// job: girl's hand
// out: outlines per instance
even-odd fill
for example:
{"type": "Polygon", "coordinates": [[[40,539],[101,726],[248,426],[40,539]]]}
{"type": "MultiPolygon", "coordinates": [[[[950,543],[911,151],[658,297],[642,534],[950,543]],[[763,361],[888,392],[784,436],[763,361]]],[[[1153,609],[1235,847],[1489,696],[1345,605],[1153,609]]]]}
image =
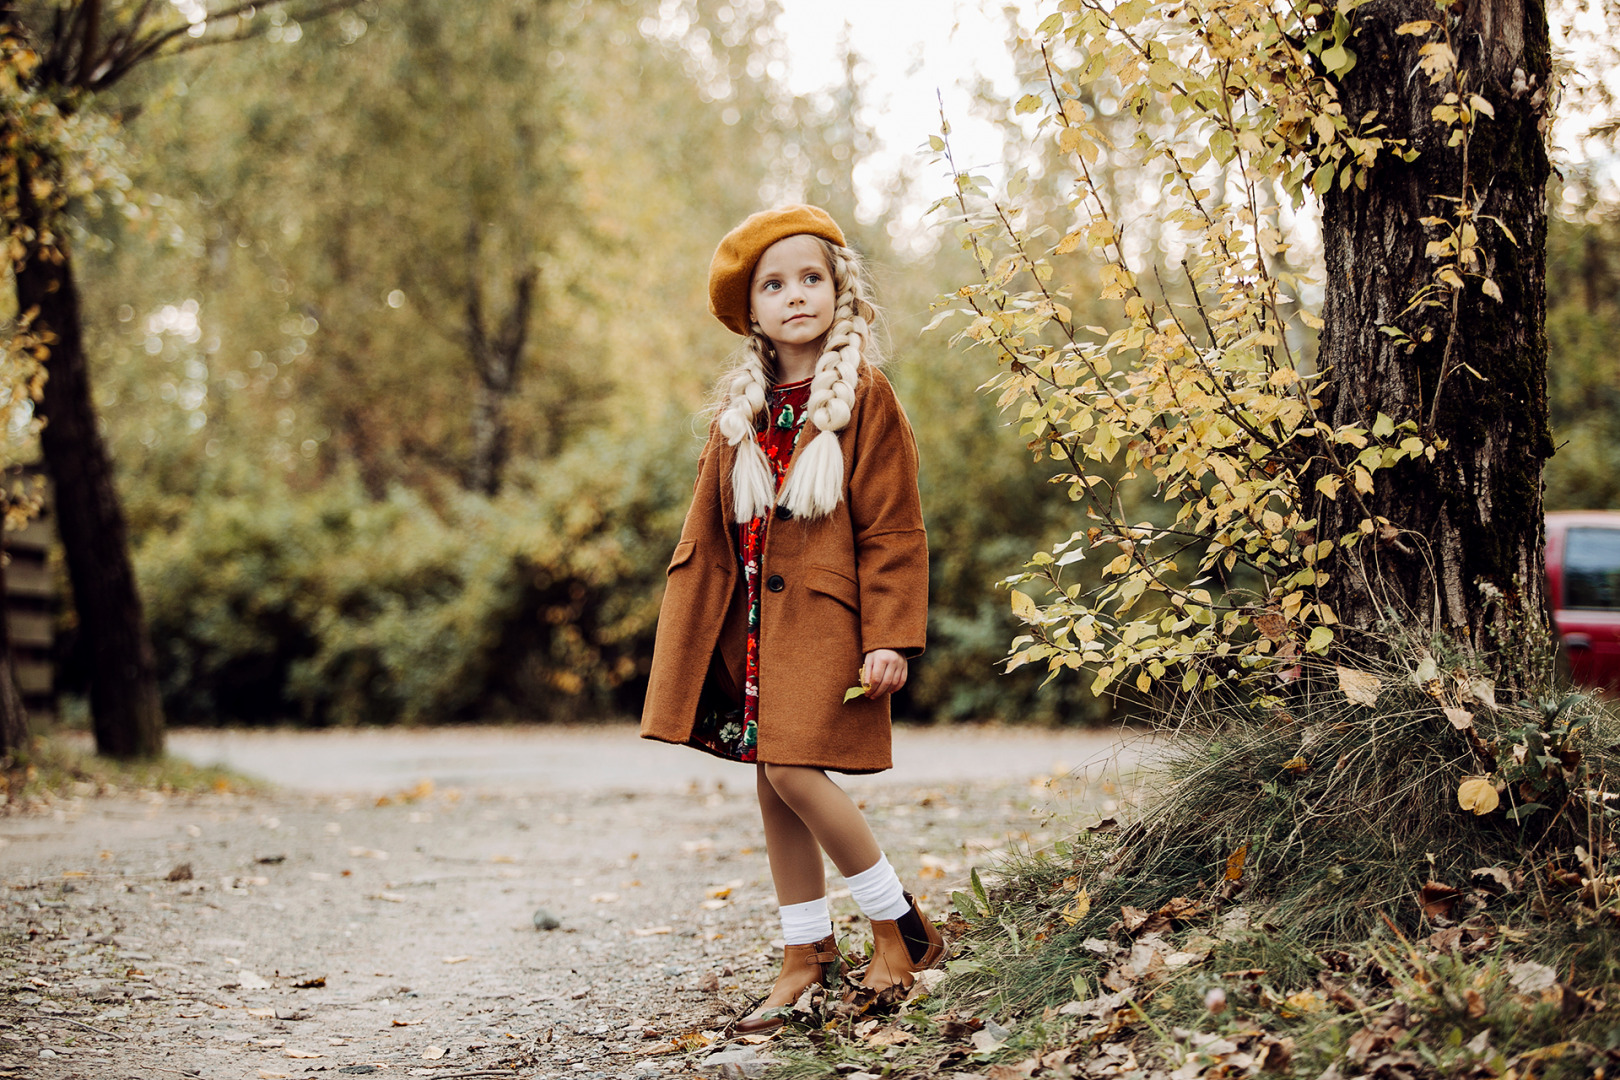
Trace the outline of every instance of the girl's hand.
{"type": "Polygon", "coordinates": [[[889,649],[877,649],[866,655],[862,673],[862,682],[867,688],[866,696],[875,699],[900,689],[906,684],[908,673],[908,661],[898,653],[889,649]]]}

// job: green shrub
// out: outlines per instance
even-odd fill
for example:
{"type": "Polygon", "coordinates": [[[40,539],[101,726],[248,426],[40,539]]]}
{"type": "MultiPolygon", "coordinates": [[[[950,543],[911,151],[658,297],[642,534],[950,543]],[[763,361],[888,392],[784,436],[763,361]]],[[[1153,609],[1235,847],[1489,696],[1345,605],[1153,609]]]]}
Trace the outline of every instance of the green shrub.
{"type": "Polygon", "coordinates": [[[650,651],[664,567],[691,484],[691,458],[676,439],[628,446],[605,431],[590,435],[568,454],[519,474],[496,499],[453,490],[434,499],[402,488],[374,501],[351,475],[300,493],[271,481],[230,492],[201,494],[168,530],[150,529],[138,544],[137,562],[171,718],[184,722],[257,721],[296,717],[313,724],[409,723],[512,714],[545,719],[596,715],[635,707],[650,651]]]}

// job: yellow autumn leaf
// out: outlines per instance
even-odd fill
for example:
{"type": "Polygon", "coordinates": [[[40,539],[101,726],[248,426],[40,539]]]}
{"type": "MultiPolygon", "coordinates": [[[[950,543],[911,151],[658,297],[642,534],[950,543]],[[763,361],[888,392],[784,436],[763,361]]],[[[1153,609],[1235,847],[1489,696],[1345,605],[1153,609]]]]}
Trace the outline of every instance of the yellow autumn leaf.
{"type": "Polygon", "coordinates": [[[1463,781],[1458,788],[1458,802],[1463,809],[1471,811],[1477,815],[1490,814],[1499,804],[1499,797],[1493,785],[1487,779],[1475,777],[1463,781]]]}
{"type": "Polygon", "coordinates": [[[1091,900],[1088,889],[1082,888],[1078,892],[1073,900],[1062,912],[1061,916],[1067,925],[1074,926],[1086,918],[1091,908],[1091,900]]]}
{"type": "Polygon", "coordinates": [[[1343,667],[1335,667],[1341,690],[1351,702],[1370,706],[1375,705],[1382,687],[1380,679],[1375,674],[1343,667]]]}
{"type": "Polygon", "coordinates": [[[1315,991],[1307,990],[1288,996],[1284,1002],[1285,1006],[1297,1013],[1309,1014],[1320,1011],[1326,1007],[1327,1001],[1315,991]]]}
{"type": "Polygon", "coordinates": [[[1023,621],[1031,623],[1038,623],[1040,619],[1040,613],[1038,607],[1030,597],[1015,588],[1011,593],[1011,606],[1014,616],[1023,621]]]}
{"type": "Polygon", "coordinates": [[[1225,881],[1237,881],[1241,879],[1249,848],[1246,842],[1231,854],[1227,861],[1224,877],[1225,881]]]}
{"type": "Polygon", "coordinates": [[[865,685],[861,684],[850,687],[846,690],[843,700],[846,703],[865,694],[869,688],[865,685]]]}

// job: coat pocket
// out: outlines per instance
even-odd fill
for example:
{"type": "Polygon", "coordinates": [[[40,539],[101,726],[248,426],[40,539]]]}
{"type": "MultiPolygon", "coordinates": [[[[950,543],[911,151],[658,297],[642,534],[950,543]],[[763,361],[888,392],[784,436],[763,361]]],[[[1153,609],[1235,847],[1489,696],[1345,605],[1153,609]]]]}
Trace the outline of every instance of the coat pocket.
{"type": "Polygon", "coordinates": [[[666,573],[670,572],[691,559],[696,547],[696,539],[688,539],[678,543],[669,562],[666,573]]]}
{"type": "Polygon", "coordinates": [[[806,588],[835,599],[853,612],[858,612],[858,586],[855,580],[838,571],[826,567],[812,566],[807,571],[804,578],[806,588]]]}

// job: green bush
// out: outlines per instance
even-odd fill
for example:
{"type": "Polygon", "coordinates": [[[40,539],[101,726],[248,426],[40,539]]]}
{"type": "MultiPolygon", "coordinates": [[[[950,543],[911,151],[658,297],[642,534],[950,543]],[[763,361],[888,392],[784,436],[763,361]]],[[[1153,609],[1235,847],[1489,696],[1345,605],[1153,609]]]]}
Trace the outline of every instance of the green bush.
{"type": "Polygon", "coordinates": [[[519,474],[495,500],[454,490],[432,498],[400,488],[377,502],[349,475],[302,493],[270,481],[232,492],[200,494],[168,529],[147,529],[137,548],[137,565],[160,662],[169,715],[186,723],[297,718],[313,724],[408,723],[506,715],[545,719],[597,715],[635,707],[650,652],[665,564],[690,490],[692,457],[675,438],[629,445],[605,431],[592,434],[566,455],[519,474]]]}
{"type": "MultiPolygon", "coordinates": [[[[691,492],[701,421],[674,412],[623,432],[602,428],[586,433],[558,458],[514,463],[502,494],[493,499],[454,488],[394,488],[378,500],[351,471],[301,489],[249,469],[150,456],[126,484],[140,581],[158,654],[168,715],[179,723],[298,722],[317,725],[420,723],[479,718],[574,719],[639,713],[667,562],[691,492]]],[[[994,719],[1043,723],[1095,723],[1109,718],[1113,703],[1094,699],[1073,679],[1042,686],[1044,669],[997,674],[1013,630],[1006,593],[995,583],[1018,568],[1025,551],[1065,536],[1073,523],[1042,508],[1043,469],[993,445],[1011,436],[989,402],[951,403],[936,379],[918,379],[906,388],[923,455],[921,483],[931,548],[930,645],[895,704],[898,717],[926,722],[994,719]]]]}

